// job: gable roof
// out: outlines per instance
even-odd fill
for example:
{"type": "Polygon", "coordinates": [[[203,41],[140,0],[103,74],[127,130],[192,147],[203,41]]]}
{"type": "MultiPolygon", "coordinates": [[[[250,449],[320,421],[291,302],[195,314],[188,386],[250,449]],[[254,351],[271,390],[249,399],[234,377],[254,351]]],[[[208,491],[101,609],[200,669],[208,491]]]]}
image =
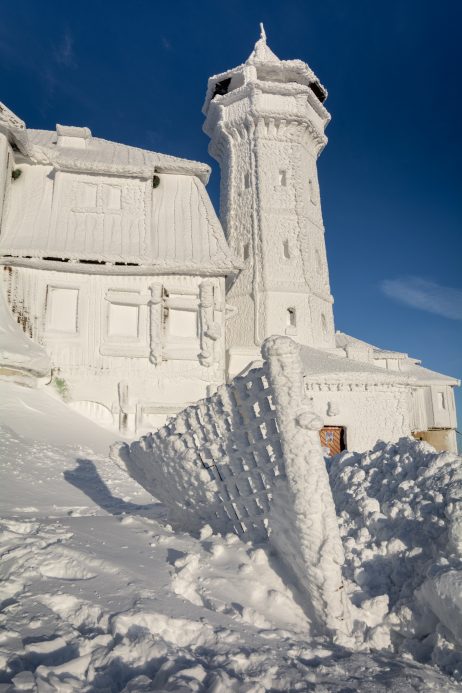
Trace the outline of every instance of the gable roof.
{"type": "MultiPolygon", "coordinates": [[[[84,148],[73,147],[68,144],[64,146],[58,143],[59,129],[64,127],[57,125],[57,131],[27,129],[30,158],[40,163],[49,163],[59,170],[69,170],[92,173],[102,173],[149,177],[156,173],[177,173],[197,176],[205,185],[209,181],[211,169],[206,164],[151,151],[128,145],[110,141],[92,136],[88,128],[73,128],[67,127],[66,130],[87,130],[86,144],[84,148]]],[[[71,142],[73,138],[69,137],[67,141],[71,142]]]]}
{"type": "MultiPolygon", "coordinates": [[[[228,247],[222,228],[204,186],[211,170],[207,165],[92,137],[89,129],[57,125],[56,131],[21,130],[23,137],[19,154],[14,152],[15,164],[23,174],[9,186],[7,210],[4,215],[0,237],[0,254],[14,262],[24,261],[32,264],[44,260],[84,261],[107,271],[102,265],[137,265],[152,273],[167,271],[227,274],[237,271],[242,266],[228,247]],[[94,197],[90,204],[85,197],[85,185],[94,197]],[[106,202],[114,194],[119,201],[115,207],[106,202]],[[153,187],[153,176],[158,176],[159,187],[153,187]]],[[[65,269],[93,271],[91,267],[78,264],[65,269]]]]}

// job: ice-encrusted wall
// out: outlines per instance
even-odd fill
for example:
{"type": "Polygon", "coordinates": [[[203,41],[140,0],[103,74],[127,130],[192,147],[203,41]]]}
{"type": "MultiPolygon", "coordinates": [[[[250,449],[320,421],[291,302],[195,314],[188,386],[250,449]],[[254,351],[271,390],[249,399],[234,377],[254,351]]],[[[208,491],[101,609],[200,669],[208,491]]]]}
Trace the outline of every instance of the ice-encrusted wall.
{"type": "Polygon", "coordinates": [[[314,409],[324,420],[326,426],[342,426],[345,430],[346,449],[362,452],[372,448],[378,440],[395,441],[404,436],[410,436],[413,430],[411,390],[409,386],[392,383],[374,382],[372,377],[370,383],[350,382],[313,382],[308,376],[305,381],[306,397],[312,400],[314,409]]]}
{"type": "Polygon", "coordinates": [[[123,460],[130,474],[169,508],[171,519],[187,530],[197,531],[206,522],[219,532],[235,532],[245,539],[259,542],[269,540],[302,594],[314,626],[320,631],[328,630],[339,638],[345,637],[350,629],[348,604],[342,586],[341,568],[343,555],[333,500],[319,438],[322,421],[312,410],[303,394],[303,374],[298,345],[288,337],[271,337],[263,345],[264,365],[220,387],[216,394],[187,408],[162,428],[128,445],[123,443],[112,452],[123,460]]]}
{"type": "Polygon", "coordinates": [[[272,53],[269,57],[271,73],[267,69],[266,52],[251,56],[246,64],[209,80],[209,93],[204,110],[206,117],[204,129],[211,138],[210,152],[220,163],[222,179],[221,190],[221,218],[231,249],[244,263],[244,268],[227,293],[229,302],[239,308],[238,315],[227,325],[227,345],[231,352],[250,347],[258,349],[264,339],[273,334],[291,335],[302,343],[320,347],[334,347],[334,327],[316,161],[326,141],[323,131],[330,116],[301,76],[299,61],[279,61],[272,53]],[[211,93],[224,75],[230,81],[227,93],[211,93]],[[290,75],[286,72],[291,62],[296,62],[299,72],[290,75]]]}

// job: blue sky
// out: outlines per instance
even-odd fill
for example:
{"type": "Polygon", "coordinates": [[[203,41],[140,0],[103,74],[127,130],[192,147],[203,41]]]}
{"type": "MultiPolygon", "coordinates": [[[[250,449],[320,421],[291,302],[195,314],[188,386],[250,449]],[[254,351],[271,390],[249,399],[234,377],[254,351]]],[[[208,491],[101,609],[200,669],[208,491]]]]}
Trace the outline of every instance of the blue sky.
{"type": "MultiPolygon", "coordinates": [[[[270,47],[281,58],[300,58],[309,63],[330,93],[326,104],[333,117],[327,131],[329,142],[318,163],[337,328],[381,346],[401,350],[422,359],[427,366],[462,378],[462,235],[462,91],[459,84],[462,65],[462,3],[458,0],[386,0],[324,0],[316,3],[296,0],[163,2],[64,2],[23,0],[19,3],[1,2],[0,45],[0,98],[32,127],[54,129],[55,123],[87,125],[98,136],[211,163],[214,169],[209,191],[218,208],[218,166],[208,157],[201,110],[208,76],[244,62],[258,36],[258,22],[264,21],[270,47]]],[[[458,393],[459,410],[462,418],[462,393],[458,393]]]]}

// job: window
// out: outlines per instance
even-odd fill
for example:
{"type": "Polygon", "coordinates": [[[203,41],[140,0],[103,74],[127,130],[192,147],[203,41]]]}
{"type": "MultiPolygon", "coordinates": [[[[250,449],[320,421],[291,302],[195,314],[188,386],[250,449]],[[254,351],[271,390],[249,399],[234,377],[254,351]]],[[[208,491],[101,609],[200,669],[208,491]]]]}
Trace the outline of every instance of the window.
{"type": "Polygon", "coordinates": [[[438,392],[437,395],[437,400],[439,409],[446,409],[446,406],[445,397],[443,392],[438,392]]]}
{"type": "Polygon", "coordinates": [[[292,327],[296,327],[296,312],[295,308],[291,307],[287,309],[287,326],[292,327]]]}
{"type": "Polygon", "coordinates": [[[289,259],[291,258],[290,251],[289,242],[286,238],[283,243],[283,252],[284,258],[289,259]]]}
{"type": "Polygon", "coordinates": [[[78,327],[78,300],[79,290],[75,288],[69,288],[49,286],[47,290],[46,315],[47,329],[51,331],[65,333],[77,333],[78,327]]]}
{"type": "Polygon", "coordinates": [[[192,311],[169,308],[167,323],[168,327],[168,335],[171,337],[183,339],[191,338],[195,339],[198,335],[198,317],[197,310],[192,311]]]}
{"type": "Polygon", "coordinates": [[[324,314],[321,314],[321,321],[322,333],[324,337],[327,337],[328,330],[327,329],[327,323],[326,318],[324,314]]]}
{"type": "Polygon", "coordinates": [[[286,187],[287,183],[287,175],[286,170],[280,170],[279,173],[279,185],[283,187],[286,187]]]}
{"type": "Polygon", "coordinates": [[[249,258],[250,252],[250,248],[249,243],[245,243],[243,247],[243,259],[246,260],[249,258]]]}
{"type": "Polygon", "coordinates": [[[310,179],[309,182],[309,191],[310,199],[311,203],[315,205],[317,201],[317,197],[316,190],[314,183],[312,179],[310,179]]]}
{"type": "Polygon", "coordinates": [[[100,352],[105,355],[131,357],[147,357],[150,353],[148,325],[149,310],[148,305],[150,295],[148,291],[130,290],[115,288],[106,290],[104,304],[105,326],[100,347],[100,352]]]}
{"type": "Polygon", "coordinates": [[[95,209],[97,206],[97,197],[98,185],[92,183],[82,182],[78,184],[76,194],[76,206],[80,209],[95,209]]]}
{"type": "Polygon", "coordinates": [[[108,332],[108,337],[133,338],[137,339],[139,335],[139,306],[113,303],[109,303],[108,332]]]}
{"type": "Polygon", "coordinates": [[[114,184],[93,183],[86,181],[82,181],[77,183],[74,194],[74,211],[79,212],[94,212],[99,213],[121,211],[122,207],[122,186],[114,184]]]}
{"type": "Polygon", "coordinates": [[[105,185],[103,187],[103,207],[109,211],[114,210],[121,210],[121,189],[119,186],[105,185]]]}
{"type": "Polygon", "coordinates": [[[316,248],[315,252],[315,256],[316,268],[319,273],[322,269],[321,257],[319,252],[316,248]]]}
{"type": "Polygon", "coordinates": [[[249,172],[246,172],[244,176],[244,186],[246,189],[250,188],[250,176],[249,172]]]}

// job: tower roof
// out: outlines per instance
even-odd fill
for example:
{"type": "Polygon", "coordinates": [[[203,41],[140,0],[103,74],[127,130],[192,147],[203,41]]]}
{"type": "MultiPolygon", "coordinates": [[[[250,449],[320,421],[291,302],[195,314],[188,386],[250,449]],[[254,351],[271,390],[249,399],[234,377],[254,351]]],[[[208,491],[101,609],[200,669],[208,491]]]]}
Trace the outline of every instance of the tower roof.
{"type": "Polygon", "coordinates": [[[263,23],[260,23],[260,37],[255,44],[254,49],[248,58],[245,64],[253,64],[257,62],[274,62],[278,63],[282,61],[278,58],[272,51],[267,44],[267,38],[263,23]]]}
{"type": "Polygon", "coordinates": [[[308,89],[313,93],[312,106],[324,122],[329,122],[330,116],[323,105],[328,93],[309,66],[301,60],[282,60],[268,47],[266,34],[263,24],[260,24],[260,36],[245,63],[209,78],[207,92],[202,111],[206,116],[211,103],[215,98],[222,105],[228,94],[240,90],[242,94],[248,85],[258,84],[265,92],[288,94],[296,94],[308,89]]]}

